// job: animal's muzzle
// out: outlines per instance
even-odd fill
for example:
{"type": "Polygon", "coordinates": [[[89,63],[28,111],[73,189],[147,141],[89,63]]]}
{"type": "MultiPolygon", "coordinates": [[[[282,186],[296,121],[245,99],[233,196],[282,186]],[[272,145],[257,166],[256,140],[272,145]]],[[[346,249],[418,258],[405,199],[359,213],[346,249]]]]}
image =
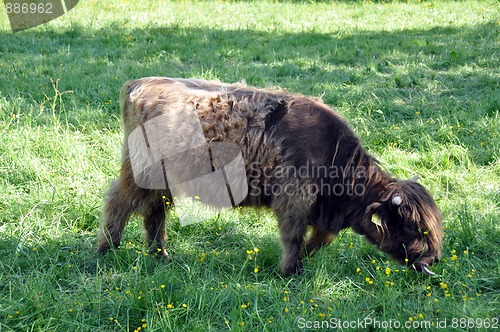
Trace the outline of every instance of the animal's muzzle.
{"type": "Polygon", "coordinates": [[[429,265],[424,264],[420,262],[415,262],[412,266],[416,271],[425,273],[427,275],[432,276],[436,274],[430,270],[428,266],[429,265]]]}

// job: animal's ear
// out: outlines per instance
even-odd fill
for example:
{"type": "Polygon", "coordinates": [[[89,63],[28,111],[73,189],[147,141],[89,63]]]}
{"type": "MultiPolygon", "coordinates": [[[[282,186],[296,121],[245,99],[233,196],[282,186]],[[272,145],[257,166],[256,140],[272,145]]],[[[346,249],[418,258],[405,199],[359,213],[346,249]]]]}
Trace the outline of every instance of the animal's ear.
{"type": "Polygon", "coordinates": [[[376,211],[381,205],[380,203],[376,202],[371,204],[366,208],[365,213],[368,216],[370,216],[372,222],[377,225],[380,226],[381,226],[382,222],[380,217],[376,212],[376,211]]]}
{"type": "Polygon", "coordinates": [[[382,226],[382,221],[379,215],[375,213],[373,213],[371,218],[371,222],[378,226],[382,226]]]}

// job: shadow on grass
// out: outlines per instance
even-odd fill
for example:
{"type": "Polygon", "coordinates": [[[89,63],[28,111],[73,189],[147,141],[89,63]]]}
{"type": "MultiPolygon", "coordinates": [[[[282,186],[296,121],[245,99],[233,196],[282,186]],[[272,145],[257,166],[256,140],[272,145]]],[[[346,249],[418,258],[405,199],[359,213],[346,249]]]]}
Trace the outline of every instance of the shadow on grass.
{"type": "MultiPolygon", "coordinates": [[[[385,306],[379,303],[394,303],[398,306],[408,298],[424,297],[422,290],[433,281],[427,276],[410,271],[398,273],[399,265],[384,263],[388,258],[369,245],[363,243],[360,237],[354,238],[344,232],[332,244],[304,262],[305,275],[288,278],[281,277],[278,268],[280,254],[278,238],[274,232],[262,232],[262,224],[245,224],[246,213],[238,222],[226,220],[180,227],[178,223],[168,223],[168,232],[171,238],[167,246],[173,258],[166,262],[146,254],[144,241],[136,242],[138,235],[137,228],[124,236],[121,247],[103,256],[94,254],[95,236],[64,234],[59,237],[45,237],[37,245],[28,245],[15,236],[0,238],[0,302],[4,311],[0,316],[0,324],[5,321],[12,326],[44,326],[55,323],[65,327],[59,330],[72,330],[65,325],[85,326],[85,330],[114,330],[113,318],[134,324],[153,314],[163,318],[170,304],[178,315],[170,316],[175,325],[189,324],[190,315],[184,315],[183,307],[223,317],[217,320],[211,315],[212,324],[218,324],[234,314],[237,319],[243,304],[250,303],[280,316],[286,308],[299,308],[298,316],[306,313],[299,307],[309,308],[313,306],[312,299],[324,306],[338,307],[344,310],[346,305],[357,307],[366,300],[369,308],[361,308],[384,315],[385,306]],[[392,291],[384,287],[383,281],[391,282],[404,290],[392,291]],[[369,274],[379,285],[367,285],[365,279],[369,274]],[[389,266],[393,271],[390,280],[382,271],[389,266]],[[258,255],[251,251],[259,247],[258,255]],[[78,319],[72,317],[73,313],[78,313],[78,319]],[[369,291],[361,291],[366,286],[369,291]],[[252,230],[253,226],[261,232],[252,230]]],[[[471,269],[477,269],[483,277],[474,281],[475,292],[484,291],[484,296],[495,296],[494,289],[498,288],[498,278],[494,277],[497,257],[477,247],[467,247],[475,256],[460,257],[460,265],[442,261],[432,269],[445,276],[451,286],[451,280],[458,280],[471,269]]],[[[434,283],[439,290],[439,279],[435,278],[434,283]]],[[[288,319],[290,325],[296,322],[293,317],[288,319]]],[[[317,317],[316,311],[308,314],[317,317]]],[[[460,245],[451,248],[464,248],[460,245]]]]}
{"type": "MultiPolygon", "coordinates": [[[[391,73],[391,68],[414,61],[435,71],[443,70],[453,75],[452,69],[466,65],[488,66],[487,56],[494,51],[495,38],[499,29],[496,22],[470,27],[453,28],[449,27],[424,30],[378,31],[358,31],[344,34],[308,32],[295,33],[267,32],[252,30],[221,30],[175,26],[128,30],[115,24],[104,30],[89,30],[77,25],[64,32],[48,31],[29,31],[16,34],[0,32],[3,42],[0,46],[0,52],[9,58],[23,60],[26,66],[36,67],[34,72],[13,67],[17,74],[13,83],[27,83],[14,81],[25,77],[62,77],[63,89],[82,90],[81,83],[93,82],[95,88],[119,76],[129,79],[150,75],[191,75],[205,72],[205,76],[218,76],[221,80],[230,81],[245,79],[250,84],[279,83],[283,80],[326,76],[334,83],[346,84],[365,83],[371,79],[371,73],[391,73]],[[358,67],[367,71],[360,78],[352,75],[358,67]],[[478,50],[479,45],[486,46],[486,50],[478,50]],[[487,47],[490,40],[494,45],[487,47]]],[[[14,84],[3,94],[24,93],[36,93],[36,88],[28,85],[28,89],[24,89],[22,84],[14,84]]],[[[419,83],[399,78],[392,83],[398,88],[416,87],[419,83]]],[[[485,77],[467,77],[485,84],[485,77]]],[[[112,84],[113,91],[119,89],[123,81],[112,84]]],[[[76,98],[93,91],[80,91],[76,98]]],[[[447,90],[451,96],[455,90],[447,90]]]]}
{"type": "MultiPolygon", "coordinates": [[[[258,263],[262,274],[280,275],[279,264],[281,253],[277,231],[271,233],[248,231],[239,224],[229,220],[218,222],[221,227],[215,227],[213,221],[209,220],[203,223],[180,227],[177,221],[167,220],[167,233],[170,238],[167,242],[167,249],[170,255],[169,259],[159,258],[148,251],[142,228],[138,229],[137,225],[130,225],[125,230],[120,247],[103,254],[97,253],[96,234],[89,233],[81,234],[65,233],[59,236],[40,237],[32,234],[7,236],[0,239],[0,273],[4,276],[14,276],[31,275],[41,270],[57,280],[60,275],[72,274],[77,273],[91,277],[97,275],[103,276],[109,273],[109,269],[114,269],[116,273],[133,273],[138,264],[142,265],[143,273],[150,274],[160,272],[182,275],[192,270],[200,272],[207,264],[211,266],[210,271],[221,280],[237,275],[245,279],[253,277],[254,264],[248,258],[247,249],[260,248],[258,263]]],[[[259,229],[258,225],[248,227],[259,229]]],[[[135,224],[137,217],[130,221],[135,224]]]]}
{"type": "MultiPolygon", "coordinates": [[[[242,279],[253,278],[254,265],[258,264],[261,277],[280,277],[279,263],[281,258],[280,241],[276,221],[266,227],[249,207],[236,222],[229,218],[225,218],[218,221],[208,220],[202,223],[181,227],[178,222],[167,218],[167,250],[170,255],[169,259],[158,258],[148,251],[142,228],[135,217],[130,221],[131,225],[126,228],[119,248],[113,249],[103,255],[96,252],[97,245],[96,234],[89,233],[81,234],[68,233],[57,237],[47,237],[26,241],[26,236],[10,236],[0,239],[0,272],[4,275],[20,275],[54,269],[55,276],[72,270],[84,275],[103,275],[109,273],[110,268],[116,269],[115,273],[130,273],[138,263],[143,265],[143,273],[150,274],[158,272],[179,275],[196,271],[201,275],[204,268],[208,266],[211,274],[221,280],[236,275],[242,279]],[[249,260],[249,256],[257,257],[255,253],[248,254],[255,248],[259,248],[258,261],[249,260]]],[[[314,276],[316,268],[323,268],[332,277],[342,279],[352,274],[351,268],[353,259],[366,263],[375,258],[386,261],[390,258],[374,246],[365,242],[364,237],[349,231],[342,231],[331,244],[311,256],[306,256],[304,264],[306,279],[314,276]],[[353,249],[353,241],[357,245],[353,249]]],[[[450,257],[450,251],[455,248],[466,248],[486,263],[492,259],[491,245],[500,239],[500,232],[494,225],[500,216],[492,212],[484,216],[473,215],[465,204],[456,221],[460,225],[446,231],[443,258],[450,257]],[[477,224],[484,225],[477,229],[477,224]]],[[[444,268],[445,264],[437,264],[434,269],[444,268]]]]}
{"type": "MultiPolygon", "coordinates": [[[[125,80],[147,76],[195,77],[216,78],[227,82],[245,80],[248,84],[260,86],[282,86],[292,91],[312,95],[322,95],[325,102],[349,111],[342,114],[349,119],[368,118],[370,126],[390,128],[398,124],[411,138],[413,127],[428,133],[430,144],[455,143],[457,138],[473,155],[474,160],[480,164],[489,164],[500,153],[498,144],[488,143],[487,137],[499,137],[493,125],[484,127],[484,123],[493,122],[500,109],[498,70],[493,63],[499,26],[494,22],[470,27],[391,31],[361,31],[323,34],[312,31],[299,33],[267,32],[251,30],[222,30],[174,26],[127,30],[114,23],[106,30],[91,30],[75,25],[63,32],[48,31],[28,31],[16,34],[0,32],[2,58],[12,64],[0,71],[3,77],[11,77],[10,84],[2,87],[2,95],[22,99],[29,105],[38,104],[41,114],[50,114],[48,107],[55,105],[58,113],[66,113],[69,122],[77,129],[92,123],[116,128],[118,111],[117,95],[125,80]],[[73,91],[58,99],[50,80],[59,79],[58,92],[73,91]],[[463,128],[454,132],[445,129],[462,122],[463,128]],[[483,128],[479,135],[470,132],[470,128],[483,128]],[[439,121],[433,124],[424,124],[426,120],[439,121]]],[[[398,138],[381,132],[373,140],[388,145],[398,138]]],[[[423,148],[416,137],[405,148],[423,148]]]]}

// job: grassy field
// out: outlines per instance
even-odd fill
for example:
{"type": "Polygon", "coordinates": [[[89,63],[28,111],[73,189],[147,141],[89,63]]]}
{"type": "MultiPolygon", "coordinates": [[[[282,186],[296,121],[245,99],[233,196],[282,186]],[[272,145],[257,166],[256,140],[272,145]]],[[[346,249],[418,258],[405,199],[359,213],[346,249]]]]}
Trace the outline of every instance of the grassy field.
{"type": "Polygon", "coordinates": [[[482,330],[500,316],[500,6],[497,1],[334,2],[177,2],[125,0],[82,1],[70,13],[42,26],[15,34],[11,33],[4,8],[0,9],[0,331],[280,331],[311,330],[320,324],[370,319],[379,323],[344,330],[393,330],[386,324],[423,326],[422,330],[433,330],[445,323],[448,330],[482,330]],[[251,85],[281,88],[321,98],[350,122],[368,150],[380,160],[387,170],[404,179],[419,173],[422,182],[433,194],[443,214],[446,235],[443,260],[432,268],[437,274],[434,278],[408,271],[349,231],[341,233],[331,245],[305,261],[305,273],[299,277],[283,278],[279,272],[280,247],[274,216],[262,210],[229,211],[219,218],[181,228],[174,213],[168,223],[170,262],[165,263],[147,255],[140,221],[135,217],[126,229],[122,247],[99,259],[94,253],[104,194],[110,181],[118,175],[122,133],[117,99],[120,86],[128,79],[149,76],[216,78],[227,82],[244,80],[251,85]]]}

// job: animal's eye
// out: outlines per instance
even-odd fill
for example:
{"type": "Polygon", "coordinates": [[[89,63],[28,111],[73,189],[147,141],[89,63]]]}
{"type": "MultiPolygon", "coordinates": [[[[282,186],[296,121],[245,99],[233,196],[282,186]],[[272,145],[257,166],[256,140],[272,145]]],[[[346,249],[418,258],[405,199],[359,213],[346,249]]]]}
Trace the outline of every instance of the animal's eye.
{"type": "Polygon", "coordinates": [[[419,228],[417,224],[412,222],[413,223],[408,223],[405,225],[405,229],[409,232],[413,233],[417,233],[419,232],[419,228]]]}

